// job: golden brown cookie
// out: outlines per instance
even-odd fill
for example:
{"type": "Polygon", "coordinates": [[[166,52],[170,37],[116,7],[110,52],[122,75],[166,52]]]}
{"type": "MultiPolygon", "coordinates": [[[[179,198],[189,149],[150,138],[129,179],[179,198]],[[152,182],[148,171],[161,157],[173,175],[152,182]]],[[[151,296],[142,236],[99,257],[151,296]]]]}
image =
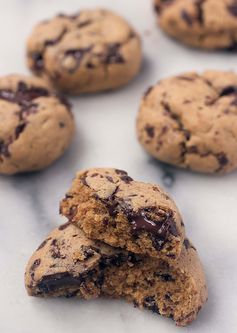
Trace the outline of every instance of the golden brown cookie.
{"type": "Polygon", "coordinates": [[[178,326],[185,326],[195,319],[207,298],[207,291],[204,273],[196,251],[187,238],[184,242],[180,258],[175,262],[171,264],[162,260],[143,257],[129,253],[120,249],[116,249],[102,243],[90,240],[85,235],[83,231],[71,224],[68,223],[52,231],[31,258],[26,268],[25,283],[29,295],[44,297],[54,296],[78,297],[86,299],[95,298],[99,296],[107,296],[115,298],[124,298],[141,308],[146,308],[154,312],[173,319],[178,326]]]}
{"type": "Polygon", "coordinates": [[[189,45],[206,49],[222,49],[237,50],[237,2],[234,0],[155,0],[155,7],[159,24],[162,29],[169,35],[182,42],[189,45]]]}
{"type": "Polygon", "coordinates": [[[156,257],[168,258],[172,260],[176,259],[180,254],[184,237],[184,227],[178,210],[175,204],[170,198],[159,186],[135,181],[124,171],[115,169],[95,168],[79,172],[76,176],[70,189],[61,203],[61,213],[83,230],[89,238],[101,240],[110,245],[127,249],[129,251],[156,257]]]}
{"type": "Polygon", "coordinates": [[[5,77],[0,77],[0,173],[7,174],[13,174],[34,171],[42,169],[48,166],[61,156],[68,147],[72,139],[74,132],[74,122],[70,107],[67,101],[54,93],[43,80],[37,78],[20,75],[10,75],[5,77]]]}
{"type": "Polygon", "coordinates": [[[169,78],[161,81],[157,84],[149,89],[142,100],[137,122],[137,135],[139,140],[142,145],[151,155],[160,160],[177,166],[201,172],[212,173],[226,173],[234,170],[237,166],[237,75],[231,72],[213,71],[207,71],[202,74],[192,73],[187,73],[169,78]]]}
{"type": "Polygon", "coordinates": [[[36,75],[47,77],[53,84],[58,89],[71,94],[76,94],[94,92],[113,89],[117,88],[126,84],[137,74],[140,68],[142,56],[140,39],[137,34],[129,24],[122,18],[111,11],[99,9],[93,10],[84,10],[74,15],[59,15],[47,21],[42,22],[36,26],[28,40],[27,48],[28,66],[36,75]]]}

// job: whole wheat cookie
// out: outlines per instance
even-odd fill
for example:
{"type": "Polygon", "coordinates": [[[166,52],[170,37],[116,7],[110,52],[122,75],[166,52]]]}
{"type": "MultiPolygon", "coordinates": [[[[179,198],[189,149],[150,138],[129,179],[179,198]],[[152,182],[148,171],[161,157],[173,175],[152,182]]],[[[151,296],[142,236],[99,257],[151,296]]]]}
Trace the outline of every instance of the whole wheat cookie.
{"type": "Polygon", "coordinates": [[[10,75],[5,77],[0,77],[0,173],[5,174],[13,174],[34,171],[42,169],[48,166],[61,156],[68,147],[72,139],[74,132],[74,122],[70,107],[66,100],[53,93],[46,83],[40,79],[21,75],[10,75]]]}
{"type": "Polygon", "coordinates": [[[61,203],[60,208],[61,213],[83,230],[89,238],[100,240],[112,246],[124,248],[132,252],[149,255],[149,256],[176,259],[180,254],[184,237],[184,226],[177,208],[175,204],[172,200],[159,186],[135,181],[124,171],[116,169],[95,168],[82,171],[77,174],[70,189],[61,203]]]}
{"type": "Polygon", "coordinates": [[[233,0],[155,0],[155,7],[160,27],[169,35],[182,42],[189,45],[206,49],[222,49],[237,50],[237,2],[233,0]]]}
{"type": "Polygon", "coordinates": [[[142,100],[140,109],[137,120],[137,135],[139,140],[142,145],[151,155],[160,160],[183,168],[187,168],[196,171],[208,173],[227,173],[237,168],[237,75],[231,72],[213,71],[207,71],[202,74],[192,73],[187,73],[160,81],[158,84],[148,89],[142,100]]]}
{"type": "Polygon", "coordinates": [[[203,269],[195,249],[188,239],[184,239],[181,255],[178,260],[172,263],[157,259],[139,256],[120,249],[113,248],[102,243],[90,240],[86,237],[82,230],[71,224],[67,223],[52,231],[32,256],[27,265],[25,277],[25,283],[29,295],[43,297],[57,296],[74,297],[89,299],[101,296],[107,296],[115,298],[125,298],[139,308],[145,308],[162,315],[171,318],[180,326],[185,326],[194,320],[207,298],[207,289],[203,269]]]}
{"type": "Polygon", "coordinates": [[[116,14],[110,11],[101,9],[84,10],[74,15],[66,15],[62,14],[55,17],[50,20],[42,22],[35,27],[28,40],[27,51],[28,67],[37,75],[47,77],[53,84],[58,89],[71,94],[76,94],[103,91],[118,88],[128,83],[138,72],[141,65],[142,55],[140,38],[131,26],[122,18],[116,14]]]}

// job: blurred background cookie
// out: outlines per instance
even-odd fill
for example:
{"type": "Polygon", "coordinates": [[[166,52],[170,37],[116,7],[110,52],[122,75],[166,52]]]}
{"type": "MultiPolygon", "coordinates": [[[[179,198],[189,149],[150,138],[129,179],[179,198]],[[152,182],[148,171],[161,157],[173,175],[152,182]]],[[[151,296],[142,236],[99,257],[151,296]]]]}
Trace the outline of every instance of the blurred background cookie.
{"type": "Polygon", "coordinates": [[[201,172],[214,173],[226,173],[234,170],[237,166],[237,75],[231,72],[215,71],[206,71],[201,75],[194,73],[187,73],[169,78],[161,81],[147,91],[142,100],[140,109],[137,120],[137,135],[139,140],[142,145],[151,155],[160,160],[180,167],[190,169],[201,172]]]}
{"type": "Polygon", "coordinates": [[[74,15],[66,15],[62,14],[55,17],[50,20],[42,22],[36,26],[29,38],[27,46],[27,52],[28,66],[36,75],[45,76],[50,80],[57,89],[72,94],[76,94],[101,91],[113,89],[120,87],[128,83],[138,72],[140,68],[142,59],[141,45],[140,40],[137,34],[133,29],[124,19],[108,10],[97,10],[84,10],[74,15]]]}
{"type": "Polygon", "coordinates": [[[61,156],[68,147],[72,139],[74,132],[74,122],[70,107],[67,101],[52,92],[47,84],[41,79],[19,75],[13,75],[0,78],[0,173],[9,174],[39,170],[48,166],[61,156]]]}
{"type": "Polygon", "coordinates": [[[230,0],[177,0],[155,0],[155,7],[158,20],[160,26],[167,34],[184,43],[189,45],[206,49],[237,49],[237,6],[236,1],[230,0]]]}

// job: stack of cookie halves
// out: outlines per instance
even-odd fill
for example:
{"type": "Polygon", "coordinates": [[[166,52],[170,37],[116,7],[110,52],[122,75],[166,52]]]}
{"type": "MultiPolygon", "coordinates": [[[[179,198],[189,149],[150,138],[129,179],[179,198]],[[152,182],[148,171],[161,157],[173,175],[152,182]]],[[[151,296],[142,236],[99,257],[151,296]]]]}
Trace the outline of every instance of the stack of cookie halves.
{"type": "Polygon", "coordinates": [[[73,182],[72,187],[61,202],[60,207],[61,214],[68,218],[69,222],[52,231],[38,248],[29,261],[27,266],[25,279],[28,295],[41,297],[56,296],[77,297],[89,299],[101,296],[117,298],[124,298],[139,308],[146,308],[154,312],[173,319],[179,327],[186,325],[194,320],[207,299],[207,291],[204,273],[196,249],[186,237],[184,225],[179,212],[175,204],[165,192],[157,185],[134,181],[125,171],[114,169],[87,169],[79,172],[73,182]]]}

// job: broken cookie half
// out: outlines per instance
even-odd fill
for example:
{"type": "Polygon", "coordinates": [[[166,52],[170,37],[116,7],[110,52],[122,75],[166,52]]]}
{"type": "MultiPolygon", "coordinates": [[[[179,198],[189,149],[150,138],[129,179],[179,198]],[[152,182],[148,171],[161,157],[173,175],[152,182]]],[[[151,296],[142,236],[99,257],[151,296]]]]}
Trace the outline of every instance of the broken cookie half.
{"type": "Polygon", "coordinates": [[[108,244],[115,247],[119,247],[135,253],[172,260],[177,259],[180,255],[184,238],[184,226],[177,208],[172,199],[157,185],[140,182],[134,180],[124,171],[116,169],[96,168],[83,171],[78,173],[74,180],[71,188],[62,201],[60,207],[60,212],[84,231],[87,237],[103,241],[108,244]]]}
{"type": "Polygon", "coordinates": [[[25,278],[26,287],[29,295],[45,297],[52,296],[62,296],[71,297],[75,296],[86,299],[95,298],[99,296],[104,296],[116,298],[124,298],[140,308],[146,308],[154,312],[174,319],[177,325],[184,326],[196,318],[197,314],[207,299],[207,291],[204,273],[196,251],[188,239],[184,240],[181,253],[179,259],[171,263],[163,260],[133,254],[121,249],[111,247],[101,242],[91,240],[87,238],[83,231],[71,223],[67,223],[52,231],[31,257],[27,266],[25,278]]]}

